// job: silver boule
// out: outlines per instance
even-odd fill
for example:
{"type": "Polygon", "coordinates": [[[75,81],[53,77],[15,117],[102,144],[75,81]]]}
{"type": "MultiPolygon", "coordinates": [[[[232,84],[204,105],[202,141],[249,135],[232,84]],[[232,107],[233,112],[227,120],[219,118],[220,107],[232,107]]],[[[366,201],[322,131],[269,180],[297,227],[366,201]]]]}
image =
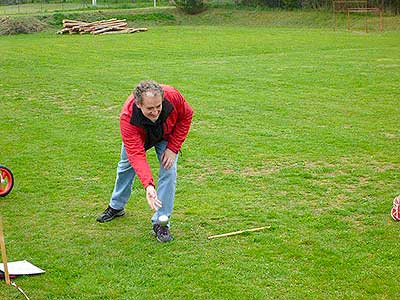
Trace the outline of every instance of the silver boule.
{"type": "Polygon", "coordinates": [[[159,215],[158,221],[161,226],[166,226],[168,223],[169,219],[167,215],[161,215],[160,217],[159,215]]]}

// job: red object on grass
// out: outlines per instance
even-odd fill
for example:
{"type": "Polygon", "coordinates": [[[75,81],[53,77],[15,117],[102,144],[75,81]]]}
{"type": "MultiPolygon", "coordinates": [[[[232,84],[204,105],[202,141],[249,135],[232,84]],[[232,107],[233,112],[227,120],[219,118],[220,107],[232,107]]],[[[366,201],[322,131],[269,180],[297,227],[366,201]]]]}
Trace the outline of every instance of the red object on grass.
{"type": "Polygon", "coordinates": [[[12,190],[14,183],[14,178],[12,173],[11,170],[4,166],[0,165],[0,197],[4,197],[5,196],[12,190]]]}
{"type": "Polygon", "coordinates": [[[394,221],[400,221],[400,196],[398,196],[394,198],[393,202],[393,206],[391,211],[391,215],[394,221]]]}
{"type": "MultiPolygon", "coordinates": [[[[5,278],[4,273],[0,271],[0,280],[5,278]]],[[[9,275],[9,277],[13,279],[17,277],[16,275],[9,275]]]]}

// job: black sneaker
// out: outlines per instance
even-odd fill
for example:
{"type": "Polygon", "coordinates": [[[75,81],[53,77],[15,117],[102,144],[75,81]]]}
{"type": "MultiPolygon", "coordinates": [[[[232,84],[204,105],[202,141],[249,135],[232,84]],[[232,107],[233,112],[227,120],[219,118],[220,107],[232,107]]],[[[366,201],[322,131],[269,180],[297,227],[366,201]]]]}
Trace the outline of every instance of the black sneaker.
{"type": "Polygon", "coordinates": [[[96,220],[101,223],[110,221],[117,217],[119,217],[125,215],[125,213],[124,209],[118,210],[114,209],[109,206],[108,206],[106,210],[100,214],[96,220]]]}
{"type": "Polygon", "coordinates": [[[173,239],[168,227],[159,225],[160,224],[153,224],[153,230],[156,237],[158,241],[162,243],[171,241],[173,239]]]}

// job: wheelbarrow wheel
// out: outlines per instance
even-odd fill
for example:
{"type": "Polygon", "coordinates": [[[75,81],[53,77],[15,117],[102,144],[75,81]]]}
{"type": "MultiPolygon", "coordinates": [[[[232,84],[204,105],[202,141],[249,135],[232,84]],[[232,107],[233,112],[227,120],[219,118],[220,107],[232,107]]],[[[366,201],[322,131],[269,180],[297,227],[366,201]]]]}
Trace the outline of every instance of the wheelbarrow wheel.
{"type": "Polygon", "coordinates": [[[14,185],[14,179],[13,174],[10,169],[2,165],[0,165],[0,197],[4,197],[10,193],[14,185]]]}

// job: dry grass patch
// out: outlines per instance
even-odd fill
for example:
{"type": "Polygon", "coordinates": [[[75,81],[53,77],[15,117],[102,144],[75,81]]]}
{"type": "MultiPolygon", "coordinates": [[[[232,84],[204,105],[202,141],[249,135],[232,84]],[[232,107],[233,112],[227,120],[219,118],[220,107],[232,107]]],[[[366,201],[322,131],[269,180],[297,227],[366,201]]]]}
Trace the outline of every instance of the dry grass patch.
{"type": "Polygon", "coordinates": [[[0,19],[0,35],[12,35],[24,33],[33,33],[43,31],[46,25],[35,17],[17,18],[4,17],[0,19]]]}

